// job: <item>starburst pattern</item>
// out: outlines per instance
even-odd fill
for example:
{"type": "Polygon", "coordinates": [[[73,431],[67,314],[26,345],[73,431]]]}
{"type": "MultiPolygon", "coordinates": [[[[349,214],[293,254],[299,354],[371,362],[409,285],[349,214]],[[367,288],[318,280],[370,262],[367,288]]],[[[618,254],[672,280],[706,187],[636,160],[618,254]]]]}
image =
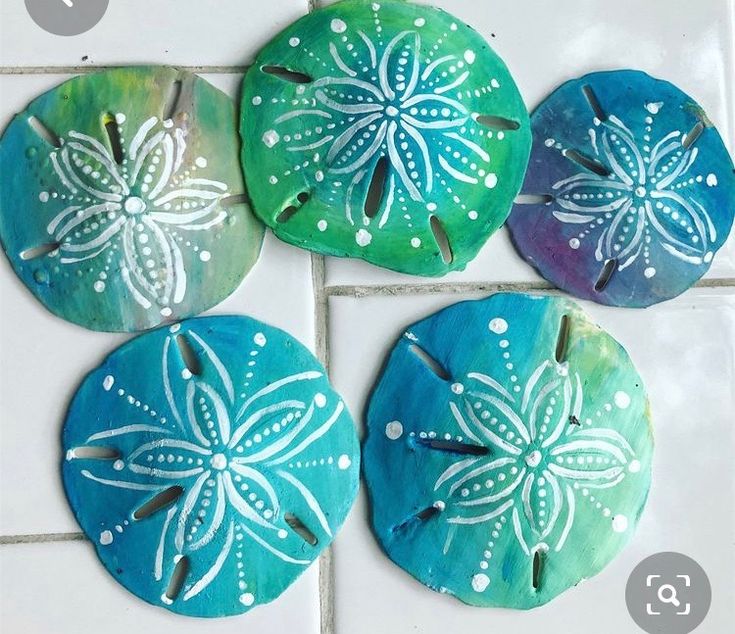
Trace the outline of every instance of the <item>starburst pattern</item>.
{"type": "MultiPolygon", "coordinates": [[[[109,125],[116,126],[121,142],[122,157],[116,157],[107,146],[94,137],[72,130],[62,140],[62,146],[50,153],[50,161],[64,191],[64,197],[68,204],[47,226],[47,232],[58,245],[61,264],[77,264],[84,261],[104,261],[93,289],[100,293],[105,292],[107,273],[114,260],[119,260],[120,274],[133,299],[146,310],[156,306],[165,317],[172,314],[171,306],[183,302],[187,289],[185,259],[180,246],[181,232],[203,231],[222,223],[228,215],[219,204],[229,193],[227,185],[218,181],[192,175],[191,170],[207,168],[207,158],[197,157],[191,168],[182,169],[187,148],[185,131],[170,120],[162,121],[152,116],[135,130],[128,144],[123,144],[126,118],[121,112],[109,125]]],[[[198,254],[203,263],[212,257],[207,250],[198,254]]],[[[48,192],[40,192],[41,201],[48,200],[48,192]]]]}
{"type": "MultiPolygon", "coordinates": [[[[584,239],[596,239],[595,258],[600,262],[616,259],[618,271],[624,271],[641,257],[645,262],[644,275],[650,279],[656,275],[656,263],[652,261],[650,245],[655,239],[670,256],[694,266],[711,262],[718,234],[708,212],[697,199],[689,194],[689,188],[704,182],[710,186],[717,186],[716,175],[693,174],[700,149],[686,143],[686,134],[678,130],[671,131],[656,142],[651,137],[656,115],[666,106],[662,103],[649,103],[647,107],[646,127],[643,139],[637,139],[631,130],[616,116],[610,115],[605,121],[595,120],[589,131],[590,144],[595,158],[610,171],[608,175],[601,175],[585,170],[554,184],[553,189],[556,203],[563,209],[552,212],[561,222],[579,225],[584,229],[568,242],[571,249],[578,249],[584,239]]],[[[545,143],[553,148],[557,143],[551,138],[545,143]]]]}

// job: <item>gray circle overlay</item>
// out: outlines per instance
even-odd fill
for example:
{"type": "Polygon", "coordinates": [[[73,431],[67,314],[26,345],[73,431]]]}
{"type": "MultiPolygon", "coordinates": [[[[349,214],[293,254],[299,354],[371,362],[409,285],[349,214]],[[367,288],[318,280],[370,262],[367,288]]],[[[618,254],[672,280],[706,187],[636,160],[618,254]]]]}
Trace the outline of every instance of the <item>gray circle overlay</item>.
{"type": "Polygon", "coordinates": [[[103,17],[109,5],[109,0],[25,0],[26,9],[35,23],[49,33],[65,36],[71,36],[83,33],[95,26],[103,17]]]}
{"type": "Polygon", "coordinates": [[[650,556],[637,565],[631,574],[627,583],[625,597],[629,613],[639,627],[650,634],[688,634],[696,629],[704,620],[710,609],[712,595],[710,582],[703,568],[694,560],[683,554],[671,552],[665,552],[650,556]]]}

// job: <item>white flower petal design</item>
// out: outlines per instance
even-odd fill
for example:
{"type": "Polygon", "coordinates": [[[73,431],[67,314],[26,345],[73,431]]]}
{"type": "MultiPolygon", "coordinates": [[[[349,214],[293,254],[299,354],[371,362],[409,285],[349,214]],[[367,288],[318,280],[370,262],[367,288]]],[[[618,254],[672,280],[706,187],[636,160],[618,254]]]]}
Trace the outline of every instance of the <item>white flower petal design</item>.
{"type": "MultiPolygon", "coordinates": [[[[180,173],[186,149],[185,131],[168,127],[156,117],[150,117],[134,132],[130,144],[122,148],[125,158],[119,165],[109,149],[97,139],[73,130],[69,132],[61,147],[50,152],[50,160],[65,196],[72,203],[48,223],[47,232],[60,246],[60,262],[67,265],[95,259],[105,253],[105,266],[110,269],[114,251],[119,252],[121,277],[136,302],[145,309],[158,308],[165,317],[172,314],[171,306],[182,303],[186,294],[187,279],[179,232],[204,230],[222,223],[228,215],[218,204],[228,193],[227,185],[218,181],[180,173]]],[[[100,276],[93,289],[101,293],[105,291],[107,275],[102,266],[100,276]]],[[[206,160],[200,156],[197,161],[206,166],[206,160]]]]}
{"type": "Polygon", "coordinates": [[[613,488],[625,478],[628,466],[634,462],[635,454],[630,444],[615,431],[602,427],[577,427],[583,409],[584,397],[582,383],[578,375],[569,376],[550,361],[544,361],[531,374],[524,387],[512,394],[493,377],[480,373],[469,373],[459,392],[460,401],[449,404],[461,435],[491,450],[486,456],[476,457],[463,456],[448,466],[435,483],[434,490],[447,507],[449,524],[471,525],[495,521],[496,532],[511,518],[514,532],[522,549],[531,556],[535,547],[546,547],[546,540],[552,540],[557,551],[563,547],[574,520],[575,507],[574,490],[582,484],[589,488],[613,488]]]}
{"type": "MultiPolygon", "coordinates": [[[[717,234],[708,212],[700,203],[688,194],[688,187],[706,180],[703,175],[692,176],[690,172],[695,165],[700,150],[684,145],[686,136],[677,130],[671,131],[653,145],[649,140],[656,116],[666,104],[657,104],[657,108],[647,110],[647,138],[639,141],[618,117],[612,115],[605,121],[596,120],[589,132],[594,158],[610,170],[610,175],[604,176],[585,171],[558,182],[553,187],[555,201],[559,208],[552,213],[561,223],[581,225],[579,234],[570,240],[570,247],[577,250],[582,240],[597,238],[595,257],[600,262],[616,259],[618,270],[623,271],[641,258],[644,262],[642,273],[649,279],[657,274],[651,251],[651,241],[656,240],[664,251],[679,260],[696,266],[710,261],[717,234]]],[[[566,149],[550,140],[546,144],[565,153],[566,149]]]]}
{"type": "MultiPolygon", "coordinates": [[[[179,438],[170,437],[175,430],[140,424],[126,425],[89,436],[86,444],[104,443],[112,437],[134,438],[139,434],[145,439],[112,468],[120,474],[114,478],[100,477],[85,469],[81,475],[101,485],[144,492],[146,496],[157,495],[176,484],[184,491],[166,513],[152,566],[153,578],[162,582],[166,558],[197,554],[208,561],[205,573],[182,588],[182,601],[188,601],[201,593],[216,579],[236,548],[242,557],[240,543],[246,538],[286,564],[308,565],[311,559],[293,557],[284,551],[294,550],[294,544],[284,547],[295,534],[284,529],[284,511],[280,500],[285,488],[302,500],[300,519],[312,530],[332,538],[333,529],[320,500],[292,470],[301,455],[330,430],[345,410],[342,401],[315,391],[308,404],[293,396],[294,390],[301,394],[304,386],[324,377],[321,371],[305,371],[272,381],[245,399],[244,393],[237,397],[232,377],[214,349],[196,332],[188,329],[186,336],[199,358],[213,371],[193,376],[189,370],[182,371],[170,354],[176,334],[167,335],[162,348],[161,370],[166,398],[178,425],[179,438]],[[174,406],[177,400],[186,402],[183,412],[174,406]]],[[[334,469],[346,468],[339,458],[323,458],[321,464],[334,469]]],[[[264,333],[255,334],[252,347],[259,352],[267,343],[264,333]]],[[[108,392],[116,381],[109,375],[103,386],[108,392]]],[[[72,450],[66,458],[77,459],[72,450]]]]}

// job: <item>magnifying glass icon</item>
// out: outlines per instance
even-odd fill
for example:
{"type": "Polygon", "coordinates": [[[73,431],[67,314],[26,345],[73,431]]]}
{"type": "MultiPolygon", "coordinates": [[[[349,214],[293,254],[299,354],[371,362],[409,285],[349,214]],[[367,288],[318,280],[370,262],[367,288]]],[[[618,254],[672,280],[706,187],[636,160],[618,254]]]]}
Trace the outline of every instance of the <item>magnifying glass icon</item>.
{"type": "Polygon", "coordinates": [[[658,590],[658,597],[661,602],[667,604],[671,604],[677,607],[680,607],[680,602],[677,597],[677,591],[672,585],[668,584],[663,584],[658,590]]]}

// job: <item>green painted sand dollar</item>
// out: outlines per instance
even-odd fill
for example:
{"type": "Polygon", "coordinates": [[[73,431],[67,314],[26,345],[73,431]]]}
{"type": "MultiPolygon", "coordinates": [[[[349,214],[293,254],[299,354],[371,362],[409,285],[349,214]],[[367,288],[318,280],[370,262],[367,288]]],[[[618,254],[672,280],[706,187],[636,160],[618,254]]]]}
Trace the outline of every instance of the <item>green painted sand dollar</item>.
{"type": "Polygon", "coordinates": [[[135,67],[75,77],[37,98],[9,124],[0,141],[0,241],[18,277],[49,310],[65,319],[98,331],[135,331],[199,313],[219,303],[232,293],[258,258],[264,230],[245,202],[243,177],[239,166],[235,108],[229,97],[191,73],[164,67],[135,67]]]}
{"type": "Polygon", "coordinates": [[[439,9],[393,0],[372,3],[361,0],[345,0],[307,16],[288,27],[261,52],[245,79],[241,112],[242,160],[255,212],[283,240],[324,254],[357,257],[390,269],[411,274],[436,276],[464,268],[505,219],[520,187],[530,151],[531,137],[527,111],[507,67],[477,32],[439,9]]]}
{"type": "Polygon", "coordinates": [[[389,557],[424,584],[477,606],[529,609],[545,604],[567,589],[600,572],[629,541],[645,505],[650,486],[653,441],[647,397],[640,377],[623,348],[584,314],[577,304],[564,299],[501,293],[484,300],[456,304],[410,327],[394,348],[372,396],[367,416],[368,434],[363,454],[364,470],[371,497],[373,529],[389,557]]]}

